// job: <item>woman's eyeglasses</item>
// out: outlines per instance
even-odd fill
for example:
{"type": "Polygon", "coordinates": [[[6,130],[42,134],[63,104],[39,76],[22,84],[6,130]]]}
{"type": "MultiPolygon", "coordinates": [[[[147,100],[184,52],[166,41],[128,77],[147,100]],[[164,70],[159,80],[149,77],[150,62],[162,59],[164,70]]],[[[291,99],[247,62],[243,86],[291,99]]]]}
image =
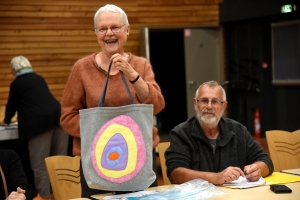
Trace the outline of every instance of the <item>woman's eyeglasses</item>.
{"type": "Polygon", "coordinates": [[[108,29],[109,29],[114,33],[120,32],[121,28],[127,24],[125,24],[121,26],[114,26],[110,28],[104,27],[98,28],[100,29],[95,28],[95,29],[99,34],[104,35],[107,33],[108,29]]]}

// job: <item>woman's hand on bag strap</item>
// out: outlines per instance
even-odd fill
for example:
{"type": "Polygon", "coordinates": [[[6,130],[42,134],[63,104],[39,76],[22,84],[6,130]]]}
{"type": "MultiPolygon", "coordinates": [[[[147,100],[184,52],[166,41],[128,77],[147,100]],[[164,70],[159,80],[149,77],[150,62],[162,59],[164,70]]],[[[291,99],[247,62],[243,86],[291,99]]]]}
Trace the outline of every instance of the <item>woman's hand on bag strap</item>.
{"type": "Polygon", "coordinates": [[[139,100],[141,101],[139,102],[143,102],[148,98],[149,92],[149,88],[146,82],[140,76],[131,66],[127,61],[127,58],[126,58],[118,53],[116,54],[114,54],[111,58],[113,61],[114,66],[119,70],[123,72],[127,79],[134,82],[134,84],[132,84],[134,87],[139,100]]]}
{"type": "Polygon", "coordinates": [[[138,74],[127,61],[128,55],[126,54],[125,53],[123,57],[121,54],[117,53],[111,57],[111,60],[113,60],[113,66],[118,70],[123,72],[127,79],[131,81],[136,79],[136,78],[138,74]]]}

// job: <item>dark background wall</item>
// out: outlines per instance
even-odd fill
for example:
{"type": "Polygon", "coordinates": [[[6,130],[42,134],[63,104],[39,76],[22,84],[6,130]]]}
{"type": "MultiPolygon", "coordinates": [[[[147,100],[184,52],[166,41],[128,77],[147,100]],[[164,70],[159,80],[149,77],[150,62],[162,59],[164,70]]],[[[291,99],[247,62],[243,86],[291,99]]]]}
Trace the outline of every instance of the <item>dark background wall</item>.
{"type": "Polygon", "coordinates": [[[159,129],[159,135],[167,133],[176,125],[183,122],[187,119],[186,96],[185,97],[186,91],[185,67],[184,48],[184,37],[183,28],[165,29],[156,29],[154,28],[149,30],[150,59],[156,78],[157,82],[160,86],[165,99],[166,106],[160,113],[156,115],[157,119],[157,126],[159,129]]]}
{"type": "MultiPolygon", "coordinates": [[[[235,119],[246,125],[252,134],[254,131],[254,112],[255,108],[260,108],[261,124],[261,131],[263,137],[266,130],[277,129],[292,131],[300,128],[300,122],[298,118],[300,111],[300,85],[276,85],[272,84],[272,61],[271,24],[277,22],[283,22],[299,19],[299,1],[291,0],[247,0],[242,1],[236,0],[225,0],[220,6],[220,23],[224,26],[226,53],[226,72],[228,84],[224,86],[227,90],[229,104],[228,107],[228,117],[235,119]],[[289,13],[281,13],[281,5],[290,4],[295,5],[296,11],[289,13]],[[262,68],[263,61],[268,64],[268,68],[262,68]]],[[[298,66],[298,71],[300,74],[300,66],[298,66]]],[[[300,55],[296,58],[291,59],[299,59],[300,55]]]]}

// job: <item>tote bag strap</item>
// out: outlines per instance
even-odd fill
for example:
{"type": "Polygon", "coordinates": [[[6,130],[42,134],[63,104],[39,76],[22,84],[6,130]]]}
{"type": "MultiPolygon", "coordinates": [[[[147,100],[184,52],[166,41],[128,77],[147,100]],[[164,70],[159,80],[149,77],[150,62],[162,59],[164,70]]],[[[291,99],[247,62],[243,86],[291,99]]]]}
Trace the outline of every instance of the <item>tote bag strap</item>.
{"type": "MultiPolygon", "coordinates": [[[[104,105],[104,104],[106,93],[108,82],[109,75],[112,63],[112,60],[109,66],[107,75],[105,83],[103,87],[102,93],[100,99],[99,104],[98,102],[98,107],[103,107],[104,105]]],[[[127,92],[129,96],[130,102],[130,104],[134,104],[134,102],[133,97],[131,93],[128,85],[124,76],[123,72],[121,70],[120,72],[122,79],[123,82],[126,88],[127,92]]]]}
{"type": "Polygon", "coordinates": [[[5,194],[6,197],[8,197],[8,193],[6,181],[3,170],[2,169],[1,164],[0,167],[0,171],[3,183],[5,194]]]}

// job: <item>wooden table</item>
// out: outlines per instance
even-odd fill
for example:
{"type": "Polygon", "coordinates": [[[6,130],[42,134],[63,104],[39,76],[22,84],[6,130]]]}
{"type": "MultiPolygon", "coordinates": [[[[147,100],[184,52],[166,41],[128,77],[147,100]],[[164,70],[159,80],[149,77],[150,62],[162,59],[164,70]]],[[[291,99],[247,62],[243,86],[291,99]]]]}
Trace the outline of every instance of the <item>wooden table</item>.
{"type": "MultiPolygon", "coordinates": [[[[276,194],[271,191],[269,185],[262,186],[244,189],[233,189],[225,187],[219,186],[217,187],[219,188],[225,192],[226,194],[221,195],[210,198],[210,200],[241,200],[239,199],[248,200],[264,200],[268,199],[275,200],[299,200],[300,198],[300,182],[297,182],[293,183],[283,184],[285,185],[292,189],[292,193],[286,194],[276,194]]],[[[149,191],[154,190],[167,189],[172,187],[175,185],[166,185],[162,186],[154,187],[146,189],[149,191]]],[[[101,200],[106,196],[112,194],[100,194],[98,195],[94,195],[92,196],[93,198],[101,200]]],[[[80,198],[77,200],[83,199],[87,199],[85,198],[80,198]]]]}

